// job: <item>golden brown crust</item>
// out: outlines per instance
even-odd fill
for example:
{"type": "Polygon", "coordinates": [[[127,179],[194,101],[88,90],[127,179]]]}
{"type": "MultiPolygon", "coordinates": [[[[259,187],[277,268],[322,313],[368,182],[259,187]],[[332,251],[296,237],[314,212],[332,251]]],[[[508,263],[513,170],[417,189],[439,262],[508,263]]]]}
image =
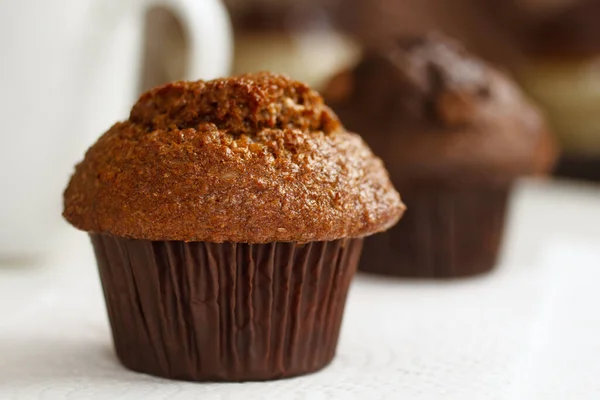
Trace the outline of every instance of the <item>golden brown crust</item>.
{"type": "Polygon", "coordinates": [[[350,129],[360,132],[376,153],[382,157],[398,185],[401,181],[406,186],[424,182],[443,185],[492,183],[505,184],[522,175],[544,173],[550,169],[557,155],[556,145],[540,112],[507,76],[467,53],[459,44],[438,34],[432,34],[421,37],[406,38],[369,51],[358,65],[350,71],[345,71],[333,79],[324,94],[334,109],[350,129]]]}
{"type": "Polygon", "coordinates": [[[177,82],[160,87],[143,94],[131,111],[130,122],[143,126],[150,130],[183,129],[190,127],[194,128],[203,123],[212,123],[219,129],[233,135],[245,134],[252,136],[264,129],[298,129],[304,131],[321,131],[328,134],[342,127],[334,113],[324,105],[322,97],[306,85],[283,76],[264,72],[226,79],[218,79],[211,81],[177,82]]]}
{"type": "Polygon", "coordinates": [[[317,93],[303,85],[281,76],[262,73],[207,82],[179,83],[164,86],[143,95],[133,108],[129,121],[116,124],[88,151],[82,163],[78,165],[65,194],[65,218],[79,229],[141,239],[263,243],[275,241],[315,241],[364,236],[389,228],[400,218],[404,208],[381,162],[357,135],[345,131],[317,93]]]}

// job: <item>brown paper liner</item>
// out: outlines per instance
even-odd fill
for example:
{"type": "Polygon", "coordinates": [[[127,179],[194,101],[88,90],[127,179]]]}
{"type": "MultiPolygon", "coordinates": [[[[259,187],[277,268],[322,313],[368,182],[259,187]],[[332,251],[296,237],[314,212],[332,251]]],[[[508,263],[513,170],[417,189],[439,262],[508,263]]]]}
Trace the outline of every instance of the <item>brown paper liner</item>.
{"type": "Polygon", "coordinates": [[[509,193],[509,188],[487,190],[481,189],[446,192],[417,191],[411,192],[402,192],[404,201],[408,208],[400,223],[388,231],[366,239],[359,269],[366,272],[404,277],[431,278],[446,278],[461,277],[479,274],[491,270],[496,263],[503,233],[506,207],[509,193]]]}
{"type": "Polygon", "coordinates": [[[346,239],[329,242],[297,243],[244,244],[133,240],[98,234],[90,234],[97,259],[117,355],[124,366],[133,370],[167,378],[198,381],[239,381],[276,379],[309,373],[321,369],[331,361],[335,353],[347,292],[361,253],[362,239],[346,239]]]}

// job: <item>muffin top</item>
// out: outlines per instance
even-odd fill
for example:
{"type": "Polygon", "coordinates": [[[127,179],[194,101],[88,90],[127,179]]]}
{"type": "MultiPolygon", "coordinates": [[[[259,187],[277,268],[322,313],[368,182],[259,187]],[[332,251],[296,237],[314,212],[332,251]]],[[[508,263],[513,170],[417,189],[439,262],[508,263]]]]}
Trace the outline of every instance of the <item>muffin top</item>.
{"type": "Polygon", "coordinates": [[[405,208],[392,185],[380,159],[375,157],[358,135],[346,132],[334,113],[324,104],[320,95],[303,84],[280,75],[259,73],[210,81],[178,82],[159,87],[144,94],[134,106],[127,121],[116,124],[89,149],[83,161],[77,166],[64,195],[64,216],[74,226],[85,231],[138,239],[222,242],[264,243],[276,241],[307,242],[366,236],[388,228],[397,222],[405,208]]]}
{"type": "Polygon", "coordinates": [[[548,170],[556,157],[556,148],[540,112],[507,76],[467,53],[459,44],[437,33],[422,36],[403,38],[366,51],[361,61],[353,69],[342,72],[332,79],[325,92],[326,99],[350,129],[361,133],[377,154],[382,157],[395,180],[413,184],[434,181],[438,184],[486,182],[507,183],[519,175],[540,173],[548,170]]]}

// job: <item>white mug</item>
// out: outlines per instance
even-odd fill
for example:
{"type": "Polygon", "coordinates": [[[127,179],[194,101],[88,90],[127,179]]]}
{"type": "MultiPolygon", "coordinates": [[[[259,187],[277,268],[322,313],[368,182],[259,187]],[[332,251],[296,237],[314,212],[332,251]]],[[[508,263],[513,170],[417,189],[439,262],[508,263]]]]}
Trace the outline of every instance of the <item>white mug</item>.
{"type": "Polygon", "coordinates": [[[127,118],[127,113],[135,99],[140,81],[143,21],[147,11],[154,6],[166,7],[178,18],[186,31],[190,49],[186,79],[208,79],[229,73],[232,49],[231,29],[227,13],[220,0],[0,0],[0,259],[29,257],[43,254],[52,247],[66,225],[61,219],[62,193],[75,164],[83,157],[85,149],[115,122],[127,118]]]}

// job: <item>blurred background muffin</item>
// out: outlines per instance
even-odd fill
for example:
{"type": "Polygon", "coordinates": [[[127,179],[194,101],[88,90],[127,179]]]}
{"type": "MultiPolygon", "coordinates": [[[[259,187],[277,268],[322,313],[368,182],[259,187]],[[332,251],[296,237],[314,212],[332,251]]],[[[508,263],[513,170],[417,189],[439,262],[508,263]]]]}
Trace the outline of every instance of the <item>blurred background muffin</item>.
{"type": "Polygon", "coordinates": [[[367,50],[357,66],[334,77],[325,92],[326,99],[350,131],[359,132],[386,164],[394,184],[402,193],[408,208],[404,222],[378,238],[365,241],[365,256],[359,267],[365,271],[404,276],[431,277],[451,277],[471,275],[487,271],[495,265],[501,242],[507,203],[513,183],[521,176],[545,174],[552,168],[557,152],[553,138],[538,108],[527,99],[515,83],[504,74],[466,52],[458,43],[437,33],[389,40],[367,50]]]}
{"type": "Polygon", "coordinates": [[[600,180],[600,114],[597,109],[600,104],[600,25],[598,21],[600,14],[600,0],[586,0],[584,1],[562,1],[547,9],[543,15],[527,24],[523,29],[523,43],[528,56],[527,61],[518,72],[525,89],[544,107],[564,149],[565,154],[557,170],[557,174],[569,177],[600,180]]]}

